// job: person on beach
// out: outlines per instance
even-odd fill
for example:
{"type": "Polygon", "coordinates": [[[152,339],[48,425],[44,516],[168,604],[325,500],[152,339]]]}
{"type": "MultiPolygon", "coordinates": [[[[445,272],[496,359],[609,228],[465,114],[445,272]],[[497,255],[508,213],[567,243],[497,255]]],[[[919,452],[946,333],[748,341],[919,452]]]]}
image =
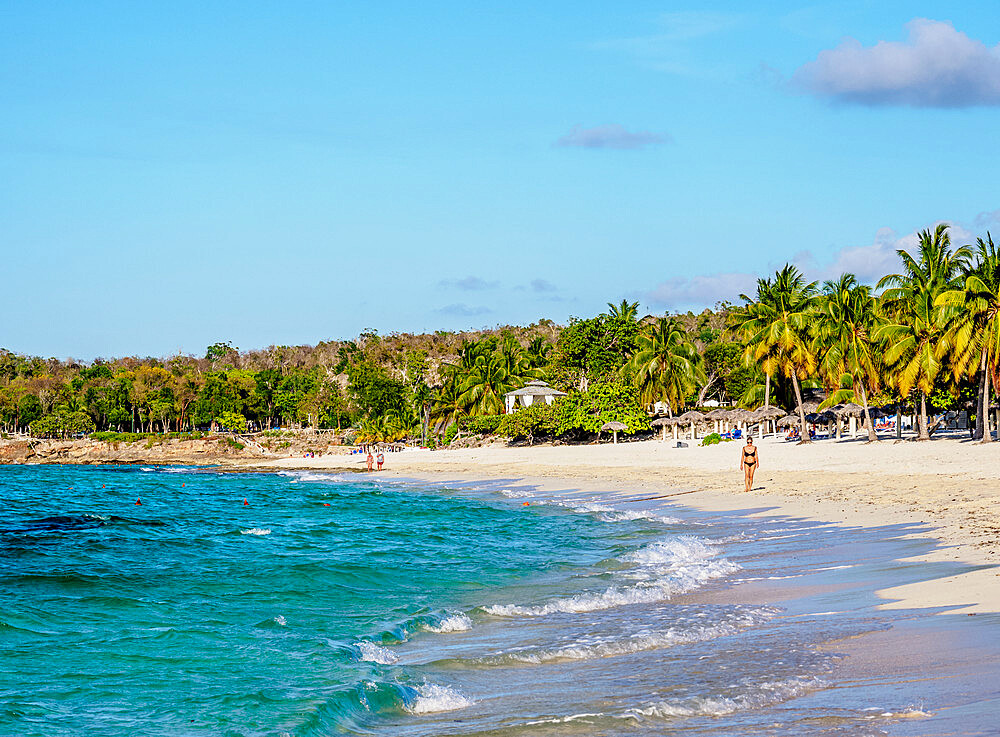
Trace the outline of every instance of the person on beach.
{"type": "Polygon", "coordinates": [[[752,435],[748,435],[745,444],[742,449],[740,469],[745,471],[745,491],[749,493],[751,490],[755,471],[758,465],[758,460],[757,449],[754,444],[752,435]]]}
{"type": "Polygon", "coordinates": [[[367,471],[373,471],[373,466],[374,458],[370,450],[369,450],[366,461],[367,465],[367,471]]]}
{"type": "Polygon", "coordinates": [[[379,451],[377,458],[377,470],[381,471],[383,466],[384,460],[384,455],[382,451],[379,451]]]}

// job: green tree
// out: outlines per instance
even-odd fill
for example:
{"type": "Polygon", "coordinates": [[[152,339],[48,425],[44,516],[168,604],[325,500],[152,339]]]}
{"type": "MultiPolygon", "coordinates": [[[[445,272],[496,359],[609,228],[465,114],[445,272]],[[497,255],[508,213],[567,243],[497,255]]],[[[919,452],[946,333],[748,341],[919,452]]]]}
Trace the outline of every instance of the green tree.
{"type": "Polygon", "coordinates": [[[632,358],[632,366],[641,401],[647,404],[663,401],[667,404],[669,414],[673,417],[674,410],[684,408],[688,395],[694,392],[698,382],[704,380],[701,358],[682,325],[674,318],[660,318],[655,324],[644,328],[638,339],[637,349],[632,358]]]}
{"type": "Polygon", "coordinates": [[[902,249],[897,251],[903,263],[903,272],[882,277],[877,286],[885,289],[880,297],[887,319],[875,336],[886,343],[884,360],[893,371],[893,381],[903,396],[907,396],[915,388],[920,392],[920,404],[918,440],[930,440],[927,422],[927,396],[933,392],[944,365],[943,358],[951,342],[944,339],[945,321],[941,308],[936,304],[938,296],[961,287],[961,276],[971,254],[965,247],[952,251],[947,225],[941,224],[931,233],[928,229],[920,232],[917,258],[902,249]]]}
{"type": "Polygon", "coordinates": [[[983,443],[993,441],[985,419],[990,407],[990,384],[1000,382],[1000,253],[992,240],[991,234],[987,233],[987,239],[978,238],[974,262],[965,265],[962,287],[945,290],[936,300],[936,305],[943,309],[943,320],[948,325],[941,346],[953,355],[952,367],[956,380],[966,375],[980,374],[980,390],[977,397],[977,417],[975,434],[983,443]]]}
{"type": "Polygon", "coordinates": [[[774,281],[759,279],[756,299],[741,295],[747,305],[736,313],[734,319],[736,330],[744,338],[746,359],[758,364],[768,377],[773,371],[779,371],[792,380],[795,396],[799,409],[801,433],[800,443],[810,442],[802,401],[800,381],[808,377],[816,367],[816,356],[812,350],[809,332],[810,320],[815,306],[816,282],[807,282],[796,267],[787,264],[775,274],[774,281]]]}
{"type": "Polygon", "coordinates": [[[880,362],[881,348],[873,337],[882,322],[871,287],[859,284],[854,274],[844,274],[837,281],[826,281],[813,324],[816,353],[820,355],[819,366],[821,373],[829,378],[829,385],[839,388],[828,397],[827,404],[859,400],[864,408],[869,441],[878,440],[870,414],[869,395],[878,390],[882,373],[880,362]],[[848,383],[851,388],[840,388],[848,383]]]}

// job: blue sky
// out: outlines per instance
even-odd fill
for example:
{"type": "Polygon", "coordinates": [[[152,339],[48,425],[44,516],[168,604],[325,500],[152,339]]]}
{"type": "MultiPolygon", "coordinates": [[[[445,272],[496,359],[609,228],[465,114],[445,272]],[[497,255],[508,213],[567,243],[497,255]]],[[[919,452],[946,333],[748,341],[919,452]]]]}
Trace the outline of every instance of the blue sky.
{"type": "Polygon", "coordinates": [[[993,3],[646,3],[327,3],[6,3],[0,10],[0,315],[0,347],[61,358],[195,352],[220,339],[248,348],[350,337],[369,327],[383,332],[455,329],[597,314],[609,300],[638,299],[647,311],[698,309],[748,289],[756,277],[792,259],[814,278],[830,278],[845,267],[867,278],[894,266],[893,249],[910,244],[914,230],[951,221],[959,241],[999,228],[1000,18],[993,3]]]}

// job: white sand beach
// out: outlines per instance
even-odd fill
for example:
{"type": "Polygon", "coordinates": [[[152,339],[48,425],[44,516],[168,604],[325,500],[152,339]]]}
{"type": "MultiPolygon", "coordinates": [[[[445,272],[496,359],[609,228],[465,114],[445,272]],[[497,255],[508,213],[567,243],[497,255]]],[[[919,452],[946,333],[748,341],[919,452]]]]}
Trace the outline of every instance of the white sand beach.
{"type": "MultiPolygon", "coordinates": [[[[823,440],[803,446],[768,437],[760,443],[760,465],[751,494],[743,492],[743,476],[739,468],[740,442],[678,448],[672,440],[613,444],[510,447],[498,444],[477,449],[413,450],[387,454],[384,475],[454,480],[513,479],[537,484],[541,488],[576,488],[610,497],[623,493],[648,492],[650,496],[664,496],[663,502],[713,510],[756,510],[757,514],[782,514],[848,525],[875,526],[908,523],[927,527],[921,534],[938,539],[943,545],[922,560],[951,560],[984,567],[958,575],[882,590],[886,607],[926,607],[961,606],[960,612],[1000,612],[1000,519],[1000,444],[982,446],[956,436],[923,443],[885,439],[870,445],[860,438],[852,440],[823,440]]],[[[311,458],[287,458],[263,463],[266,468],[362,471],[365,457],[343,453],[311,458]]]]}

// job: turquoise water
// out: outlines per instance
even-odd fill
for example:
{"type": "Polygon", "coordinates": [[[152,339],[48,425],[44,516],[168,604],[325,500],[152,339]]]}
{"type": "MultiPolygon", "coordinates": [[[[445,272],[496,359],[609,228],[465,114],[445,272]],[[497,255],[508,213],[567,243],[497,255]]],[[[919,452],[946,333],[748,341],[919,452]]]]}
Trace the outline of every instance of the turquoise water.
{"type": "MultiPolygon", "coordinates": [[[[555,499],[500,484],[475,489],[385,481],[357,475],[222,473],[192,469],[49,466],[0,468],[3,510],[0,533],[0,735],[288,735],[381,734],[394,735],[717,734],[879,734],[889,719],[835,687],[837,656],[820,645],[889,626],[866,609],[818,617],[805,606],[733,599],[729,588],[832,568],[822,543],[827,528],[783,522],[667,515],[640,505],[612,507],[566,496],[555,499]]],[[[903,693],[876,707],[888,715],[913,709],[903,693]]],[[[835,606],[819,596],[812,605],[835,606]]]]}

